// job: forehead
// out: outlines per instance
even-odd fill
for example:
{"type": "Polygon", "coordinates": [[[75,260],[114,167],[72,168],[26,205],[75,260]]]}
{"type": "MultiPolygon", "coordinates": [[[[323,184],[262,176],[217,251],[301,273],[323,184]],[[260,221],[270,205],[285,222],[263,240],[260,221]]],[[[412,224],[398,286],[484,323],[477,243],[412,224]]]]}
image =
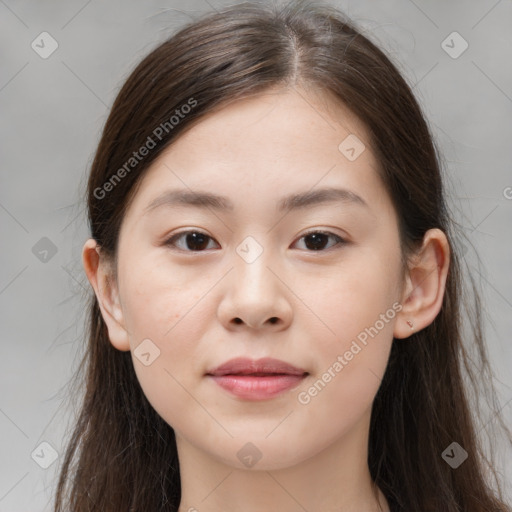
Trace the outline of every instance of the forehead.
{"type": "Polygon", "coordinates": [[[218,195],[232,197],[241,207],[252,196],[266,199],[271,196],[281,197],[317,188],[341,186],[363,197],[373,187],[380,186],[376,162],[369,146],[370,142],[365,127],[351,111],[329,96],[300,90],[274,90],[253,97],[236,101],[204,116],[161,154],[147,171],[132,206],[141,212],[166,189],[173,189],[209,191],[218,195]],[[349,159],[339,147],[354,136],[365,146],[355,148],[362,153],[355,159],[349,159]]]}
{"type": "MultiPolygon", "coordinates": [[[[349,134],[357,134],[359,138],[368,140],[367,131],[362,122],[346,107],[334,98],[331,93],[311,90],[294,89],[290,90],[274,89],[253,97],[235,101],[202,117],[200,122],[178,139],[175,145],[181,146],[175,154],[181,149],[194,147],[197,151],[186,155],[191,158],[198,154],[209,152],[228,157],[256,155],[263,158],[262,150],[272,151],[271,157],[285,155],[289,158],[307,158],[307,150],[318,149],[329,154],[337,156],[339,142],[349,134]]],[[[312,158],[317,159],[319,153],[312,153],[312,158]]]]}

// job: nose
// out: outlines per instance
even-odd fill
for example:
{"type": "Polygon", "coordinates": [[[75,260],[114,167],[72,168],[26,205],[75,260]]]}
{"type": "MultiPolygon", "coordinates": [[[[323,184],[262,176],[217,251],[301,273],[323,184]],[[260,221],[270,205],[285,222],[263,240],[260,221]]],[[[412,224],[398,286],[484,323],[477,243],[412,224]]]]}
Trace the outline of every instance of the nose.
{"type": "Polygon", "coordinates": [[[256,260],[249,263],[235,254],[233,269],[224,280],[224,293],[218,309],[218,315],[221,322],[226,328],[231,330],[244,328],[259,329],[265,328],[274,331],[283,330],[290,325],[292,317],[292,307],[289,298],[294,295],[290,290],[289,285],[278,264],[268,256],[271,251],[264,251],[256,260]]]}

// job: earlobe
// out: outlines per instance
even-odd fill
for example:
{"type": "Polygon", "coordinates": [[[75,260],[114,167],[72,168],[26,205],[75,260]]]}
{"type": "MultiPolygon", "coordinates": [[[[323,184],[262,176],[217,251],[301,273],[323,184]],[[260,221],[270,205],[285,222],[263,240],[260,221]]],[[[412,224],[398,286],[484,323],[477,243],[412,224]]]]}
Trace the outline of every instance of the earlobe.
{"type": "Polygon", "coordinates": [[[130,351],[129,338],[124,322],[123,312],[120,304],[117,286],[113,277],[109,262],[101,255],[101,250],[95,239],[88,239],[84,245],[82,253],[82,259],[85,271],[88,279],[95,292],[100,308],[103,319],[107,327],[110,341],[114,347],[121,351],[130,351]]]}
{"type": "Polygon", "coordinates": [[[408,269],[402,300],[402,309],[397,317],[394,332],[394,338],[407,338],[412,334],[430,325],[438,314],[442,306],[449,266],[450,254],[448,241],[443,231],[437,228],[427,230],[424,237],[422,247],[414,257],[408,269]]]}

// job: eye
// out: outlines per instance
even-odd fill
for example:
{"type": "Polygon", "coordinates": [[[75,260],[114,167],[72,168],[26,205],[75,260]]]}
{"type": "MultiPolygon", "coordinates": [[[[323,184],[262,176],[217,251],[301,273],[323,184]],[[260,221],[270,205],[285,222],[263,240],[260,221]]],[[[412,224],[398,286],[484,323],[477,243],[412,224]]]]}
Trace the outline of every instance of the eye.
{"type": "Polygon", "coordinates": [[[203,252],[203,250],[207,248],[208,240],[214,240],[210,236],[206,234],[196,230],[188,230],[174,235],[165,242],[165,245],[172,246],[177,246],[176,241],[184,238],[185,250],[182,246],[180,249],[188,252],[203,252]]]}
{"type": "MultiPolygon", "coordinates": [[[[201,231],[193,230],[187,230],[174,235],[167,240],[164,245],[178,248],[187,252],[202,252],[208,248],[208,241],[214,239],[201,231]],[[179,247],[177,241],[184,240],[184,246],[179,247]]],[[[343,238],[333,233],[325,231],[317,231],[311,231],[302,236],[299,240],[305,239],[306,248],[312,251],[320,251],[325,250],[326,242],[329,238],[336,240],[330,247],[341,244],[347,243],[343,238]]]]}
{"type": "Polygon", "coordinates": [[[344,239],[337,235],[333,233],[324,231],[311,231],[303,235],[299,240],[304,239],[306,247],[314,251],[324,250],[326,241],[331,237],[336,240],[336,243],[332,244],[331,247],[337,245],[347,243],[344,239]]]}

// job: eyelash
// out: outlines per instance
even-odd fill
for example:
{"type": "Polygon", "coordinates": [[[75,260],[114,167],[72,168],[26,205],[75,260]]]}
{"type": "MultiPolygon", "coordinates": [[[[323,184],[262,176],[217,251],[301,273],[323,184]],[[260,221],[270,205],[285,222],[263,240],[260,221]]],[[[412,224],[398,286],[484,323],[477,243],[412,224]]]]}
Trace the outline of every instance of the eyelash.
{"type": "MultiPolygon", "coordinates": [[[[329,236],[334,237],[337,241],[337,243],[327,249],[313,250],[307,250],[307,252],[315,253],[316,252],[325,252],[329,250],[338,245],[346,245],[348,242],[340,236],[328,231],[316,230],[312,230],[303,234],[298,240],[300,240],[312,234],[320,234],[329,236]]],[[[201,231],[195,229],[180,232],[172,236],[164,242],[164,245],[174,248],[176,240],[185,235],[192,233],[197,233],[203,235],[213,241],[213,238],[201,231]]],[[[176,249],[183,252],[196,253],[206,252],[206,250],[197,251],[185,249],[176,249]]]]}

